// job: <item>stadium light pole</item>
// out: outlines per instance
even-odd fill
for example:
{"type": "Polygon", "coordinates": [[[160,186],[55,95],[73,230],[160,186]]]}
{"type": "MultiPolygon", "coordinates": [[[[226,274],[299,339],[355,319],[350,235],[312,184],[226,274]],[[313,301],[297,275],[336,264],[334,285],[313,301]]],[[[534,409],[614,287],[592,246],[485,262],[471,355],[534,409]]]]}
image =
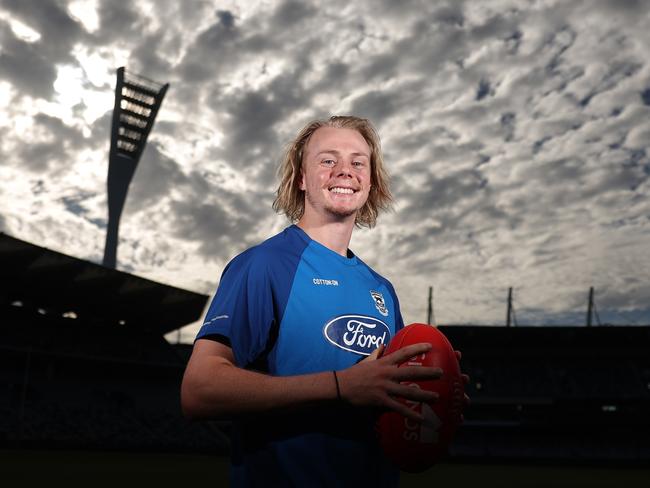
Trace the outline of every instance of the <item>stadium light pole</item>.
{"type": "Polygon", "coordinates": [[[511,327],[512,322],[517,325],[516,317],[514,308],[513,303],[513,288],[509,287],[508,293],[507,308],[506,327],[511,327]]]}
{"type": "Polygon", "coordinates": [[[117,79],[115,91],[115,103],[112,117],[111,140],[107,183],[108,195],[108,223],[103,262],[104,267],[116,268],[119,223],[129,185],[133,176],[169,84],[161,84],[139,75],[127,72],[123,66],[117,69],[117,79]]]}
{"type": "Polygon", "coordinates": [[[586,319],[586,326],[591,327],[593,323],[593,317],[595,316],[597,324],[601,325],[600,319],[594,298],[594,287],[592,286],[589,291],[588,306],[587,314],[586,319]]]}
{"type": "Polygon", "coordinates": [[[433,288],[431,285],[429,288],[428,302],[427,319],[427,324],[431,325],[435,325],[435,321],[433,307],[433,288]]]}

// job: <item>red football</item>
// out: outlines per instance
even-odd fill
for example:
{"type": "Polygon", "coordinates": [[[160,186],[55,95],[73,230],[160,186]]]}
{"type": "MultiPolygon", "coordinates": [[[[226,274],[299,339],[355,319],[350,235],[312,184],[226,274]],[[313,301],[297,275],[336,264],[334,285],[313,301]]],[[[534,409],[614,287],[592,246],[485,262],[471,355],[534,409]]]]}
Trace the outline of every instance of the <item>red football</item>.
{"type": "Polygon", "coordinates": [[[428,342],[434,347],[425,354],[414,357],[398,366],[426,366],[443,368],[443,375],[439,380],[413,381],[405,384],[439,393],[439,399],[430,404],[400,399],[408,407],[420,413],[428,420],[430,425],[413,421],[396,412],[383,412],[378,421],[378,432],[380,443],[384,452],[401,470],[409,472],[421,472],[433,466],[446,452],[461,421],[464,391],[459,364],[453,348],[448,339],[435,327],[427,324],[413,323],[400,330],[391,341],[383,354],[386,355],[412,344],[428,342]]]}

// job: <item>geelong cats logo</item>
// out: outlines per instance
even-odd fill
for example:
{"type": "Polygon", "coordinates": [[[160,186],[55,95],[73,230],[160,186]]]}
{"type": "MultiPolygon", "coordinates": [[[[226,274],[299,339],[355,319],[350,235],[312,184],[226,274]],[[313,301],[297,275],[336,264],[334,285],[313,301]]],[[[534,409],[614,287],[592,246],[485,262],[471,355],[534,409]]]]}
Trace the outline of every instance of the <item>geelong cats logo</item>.
{"type": "Polygon", "coordinates": [[[362,355],[369,355],[380,345],[385,344],[387,345],[391,338],[390,328],[382,321],[372,317],[357,315],[344,315],[336,318],[328,322],[324,327],[323,332],[327,340],[334,345],[342,349],[362,355]]]}
{"type": "Polygon", "coordinates": [[[387,316],[388,315],[388,311],[382,294],[379,292],[372,290],[371,289],[370,293],[375,303],[375,305],[377,309],[383,316],[387,316]]]}

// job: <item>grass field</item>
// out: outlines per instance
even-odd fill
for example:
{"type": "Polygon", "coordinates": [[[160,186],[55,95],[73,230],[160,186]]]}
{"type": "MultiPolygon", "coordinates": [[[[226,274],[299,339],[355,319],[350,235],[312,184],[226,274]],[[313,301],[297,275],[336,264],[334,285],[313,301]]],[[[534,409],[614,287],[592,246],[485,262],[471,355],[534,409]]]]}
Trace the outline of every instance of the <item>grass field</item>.
{"type": "MultiPolygon", "coordinates": [[[[1,486],[6,487],[85,486],[93,488],[107,486],[124,488],[129,487],[210,487],[228,486],[228,458],[196,454],[57,451],[20,450],[0,451],[1,486]]],[[[419,488],[439,486],[488,488],[520,487],[524,488],[575,487],[650,487],[650,469],[602,467],[478,464],[439,464],[422,474],[403,474],[401,487],[415,487],[419,488]]]]}

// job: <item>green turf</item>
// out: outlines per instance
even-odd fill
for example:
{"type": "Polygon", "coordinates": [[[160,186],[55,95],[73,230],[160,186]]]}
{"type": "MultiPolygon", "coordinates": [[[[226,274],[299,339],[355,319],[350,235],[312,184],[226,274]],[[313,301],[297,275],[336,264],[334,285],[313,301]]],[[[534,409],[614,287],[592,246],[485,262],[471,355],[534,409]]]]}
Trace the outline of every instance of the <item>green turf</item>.
{"type": "Polygon", "coordinates": [[[529,465],[522,463],[518,464],[444,464],[436,466],[421,474],[402,474],[401,487],[416,487],[420,488],[438,486],[444,486],[448,488],[466,487],[487,488],[519,487],[524,488],[559,488],[650,487],[650,469],[572,466],[529,465]]]}
{"type": "MultiPolygon", "coordinates": [[[[119,488],[138,487],[214,488],[228,485],[228,459],[218,456],[191,454],[55,451],[22,450],[0,451],[1,486],[8,487],[86,486],[93,488],[108,486],[119,488]]],[[[401,488],[423,488],[441,486],[454,488],[465,487],[486,488],[520,487],[524,488],[577,487],[627,487],[650,486],[650,469],[600,467],[481,464],[454,464],[439,464],[421,474],[403,474],[401,488]]]]}

